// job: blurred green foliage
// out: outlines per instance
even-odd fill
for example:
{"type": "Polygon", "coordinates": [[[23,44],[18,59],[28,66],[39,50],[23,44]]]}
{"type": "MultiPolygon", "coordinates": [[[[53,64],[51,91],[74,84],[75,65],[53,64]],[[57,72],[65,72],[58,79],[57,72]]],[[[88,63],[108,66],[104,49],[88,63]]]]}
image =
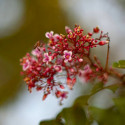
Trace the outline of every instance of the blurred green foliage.
{"type": "Polygon", "coordinates": [[[125,0],[117,0],[117,1],[120,5],[121,6],[125,9],[125,0]]]}
{"type": "Polygon", "coordinates": [[[23,24],[17,32],[10,36],[4,38],[0,38],[0,86],[0,106],[4,102],[10,97],[14,96],[19,90],[20,87],[21,89],[21,79],[20,75],[21,67],[19,64],[19,59],[23,57],[26,53],[26,52],[30,51],[33,46],[37,40],[42,40],[40,39],[46,40],[45,37],[45,32],[52,30],[55,32],[62,33],[64,32],[64,28],[66,24],[67,26],[67,21],[64,14],[61,10],[58,3],[58,0],[44,0],[46,1],[41,0],[37,0],[33,1],[29,0],[25,0],[25,9],[26,9],[23,21],[24,22],[23,24]]]}
{"type": "Polygon", "coordinates": [[[119,60],[119,62],[114,62],[113,65],[114,68],[125,68],[125,60],[119,60]]]}
{"type": "Polygon", "coordinates": [[[125,118],[125,95],[125,90],[123,85],[122,88],[115,84],[114,85],[106,86],[102,86],[102,83],[98,83],[94,85],[90,93],[91,94],[81,96],[76,99],[72,107],[63,109],[57,116],[54,120],[43,121],[39,124],[42,125],[91,125],[95,122],[99,124],[97,125],[124,125],[125,121],[124,116],[125,118]],[[102,109],[97,107],[93,107],[88,104],[91,102],[88,102],[89,98],[94,94],[98,92],[103,89],[109,89],[115,93],[119,91],[120,93],[118,94],[117,94],[118,96],[112,99],[114,101],[114,105],[111,107],[106,109],[102,109]],[[122,89],[123,91],[121,91],[122,89]],[[121,93],[122,92],[122,95],[121,93]]]}

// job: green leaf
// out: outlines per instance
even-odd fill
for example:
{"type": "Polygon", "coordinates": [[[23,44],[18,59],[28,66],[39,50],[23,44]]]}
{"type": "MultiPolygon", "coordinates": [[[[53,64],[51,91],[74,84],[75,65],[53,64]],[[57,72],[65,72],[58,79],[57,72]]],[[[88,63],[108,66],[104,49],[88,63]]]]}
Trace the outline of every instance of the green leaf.
{"type": "Polygon", "coordinates": [[[118,64],[117,62],[115,62],[113,63],[113,67],[118,68],[125,68],[125,60],[119,60],[118,64]]]}
{"type": "Polygon", "coordinates": [[[83,107],[79,105],[75,105],[70,108],[65,108],[57,115],[56,119],[52,120],[46,121],[41,122],[40,125],[90,125],[90,121],[88,121],[86,115],[85,111],[83,107]]]}
{"type": "Polygon", "coordinates": [[[46,121],[40,122],[40,125],[61,125],[63,124],[59,123],[55,120],[49,120],[51,121],[46,121]]]}
{"type": "Polygon", "coordinates": [[[91,92],[93,94],[97,92],[103,88],[104,83],[100,82],[98,83],[96,83],[92,89],[91,92]]]}
{"type": "Polygon", "coordinates": [[[121,114],[125,116],[125,97],[121,97],[117,98],[114,98],[113,100],[116,106],[117,107],[121,114]]]}
{"type": "Polygon", "coordinates": [[[104,88],[112,90],[114,92],[121,86],[118,84],[112,84],[114,85],[107,86],[104,88]]]}
{"type": "Polygon", "coordinates": [[[117,68],[119,65],[117,62],[114,62],[113,65],[113,67],[117,68]]]}
{"type": "Polygon", "coordinates": [[[74,105],[84,106],[88,104],[88,100],[90,96],[91,95],[83,95],[85,96],[81,96],[76,99],[74,103],[74,105]]]}
{"type": "Polygon", "coordinates": [[[90,107],[90,109],[89,110],[94,120],[95,119],[99,124],[100,125],[124,125],[125,121],[124,116],[121,115],[119,111],[116,107],[114,107],[107,109],[102,109],[94,107],[90,107]]]}
{"type": "Polygon", "coordinates": [[[119,64],[125,66],[125,60],[121,60],[120,59],[119,64]]]}
{"type": "Polygon", "coordinates": [[[64,125],[87,125],[88,123],[85,112],[83,108],[79,106],[74,106],[70,108],[67,108],[63,109],[63,111],[58,115],[56,119],[59,120],[57,119],[62,119],[64,121],[64,125]]]}

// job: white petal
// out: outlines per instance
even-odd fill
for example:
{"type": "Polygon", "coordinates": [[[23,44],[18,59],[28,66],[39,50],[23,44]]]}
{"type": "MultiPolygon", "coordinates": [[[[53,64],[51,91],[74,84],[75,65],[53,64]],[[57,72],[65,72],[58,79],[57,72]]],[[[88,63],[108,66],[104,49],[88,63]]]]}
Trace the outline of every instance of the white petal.
{"type": "Polygon", "coordinates": [[[50,31],[51,36],[53,36],[54,32],[52,31],[50,31]]]}
{"type": "Polygon", "coordinates": [[[65,49],[63,53],[64,53],[64,54],[69,52],[66,50],[65,49]]]}
{"type": "Polygon", "coordinates": [[[49,38],[50,34],[51,33],[47,32],[45,34],[46,38],[49,38]]]}
{"type": "Polygon", "coordinates": [[[48,53],[44,53],[44,56],[48,56],[48,53]]]}
{"type": "Polygon", "coordinates": [[[72,56],[72,51],[70,51],[69,52],[72,56]]]}
{"type": "Polygon", "coordinates": [[[69,59],[70,60],[73,58],[70,56],[69,59]]]}

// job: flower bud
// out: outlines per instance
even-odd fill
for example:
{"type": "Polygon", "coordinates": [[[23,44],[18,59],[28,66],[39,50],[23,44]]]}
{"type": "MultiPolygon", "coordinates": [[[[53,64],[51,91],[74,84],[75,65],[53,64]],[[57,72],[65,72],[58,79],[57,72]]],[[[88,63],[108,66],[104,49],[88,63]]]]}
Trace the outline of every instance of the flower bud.
{"type": "Polygon", "coordinates": [[[97,44],[101,45],[101,46],[106,44],[110,42],[108,41],[101,41],[97,44]]]}
{"type": "Polygon", "coordinates": [[[93,31],[94,33],[98,33],[100,30],[98,26],[97,27],[93,29],[93,31]]]}

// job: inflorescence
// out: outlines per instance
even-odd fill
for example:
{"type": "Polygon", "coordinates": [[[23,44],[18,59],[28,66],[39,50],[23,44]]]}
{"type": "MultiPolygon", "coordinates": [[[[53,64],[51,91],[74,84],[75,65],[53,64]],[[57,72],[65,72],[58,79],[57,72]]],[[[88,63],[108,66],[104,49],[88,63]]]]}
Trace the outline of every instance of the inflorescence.
{"type": "Polygon", "coordinates": [[[83,32],[84,31],[79,25],[75,25],[75,27],[72,31],[69,27],[65,27],[66,33],[66,35],[60,34],[54,34],[54,31],[48,32],[45,35],[49,40],[48,44],[41,43],[38,41],[35,46],[30,55],[28,52],[25,57],[24,57],[20,60],[22,67],[23,71],[20,73],[25,76],[24,77],[24,81],[28,84],[28,89],[31,93],[32,89],[32,88],[36,88],[36,90],[42,90],[43,92],[43,101],[49,94],[53,93],[58,98],[60,98],[60,101],[67,97],[68,92],[67,91],[63,91],[66,86],[68,86],[71,90],[76,82],[76,77],[78,76],[82,81],[83,82],[87,82],[96,78],[101,81],[106,82],[108,77],[100,63],[96,57],[94,57],[96,63],[93,63],[91,59],[90,58],[90,49],[97,46],[102,46],[106,44],[108,44],[108,34],[103,34],[103,31],[102,31],[97,27],[93,29],[92,33],[88,33],[86,36],[83,32]],[[99,37],[97,38],[93,38],[95,34],[99,37]],[[65,82],[64,80],[60,79],[65,79],[65,82]]]}

